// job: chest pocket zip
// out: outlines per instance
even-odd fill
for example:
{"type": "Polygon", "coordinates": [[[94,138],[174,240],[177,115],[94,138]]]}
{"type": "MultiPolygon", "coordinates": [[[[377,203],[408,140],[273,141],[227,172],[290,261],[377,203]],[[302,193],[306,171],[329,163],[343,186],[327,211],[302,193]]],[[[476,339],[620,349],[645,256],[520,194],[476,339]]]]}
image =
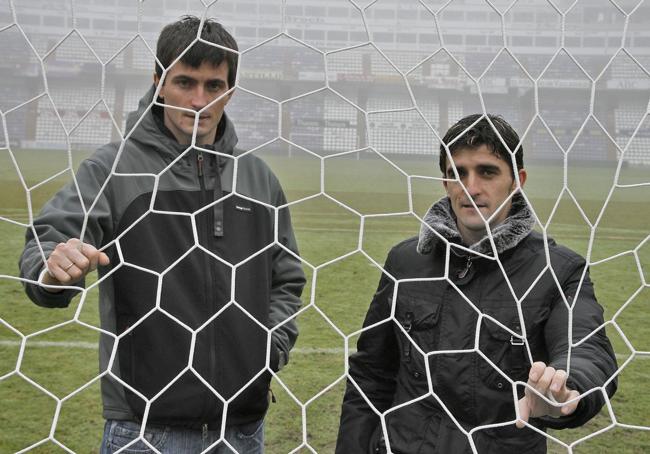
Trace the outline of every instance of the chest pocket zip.
{"type": "Polygon", "coordinates": [[[426,352],[434,348],[434,340],[436,336],[435,328],[439,321],[440,303],[432,303],[428,300],[408,300],[404,303],[408,305],[400,322],[406,334],[404,341],[403,352],[404,361],[408,363],[412,361],[412,343],[417,342],[421,349],[426,352]]]}
{"type": "MultiPolygon", "coordinates": [[[[224,202],[220,202],[213,206],[213,214],[214,218],[213,233],[214,237],[224,237],[224,212],[223,208],[224,202]]],[[[223,196],[223,192],[221,178],[221,165],[219,156],[215,155],[215,182],[213,200],[218,200],[223,196]]]]}
{"type": "MultiPolygon", "coordinates": [[[[208,157],[214,160],[214,165],[209,167],[214,167],[214,186],[212,190],[212,200],[208,200],[210,203],[220,199],[223,195],[221,176],[221,168],[223,164],[220,160],[218,155],[211,155],[208,157]]],[[[224,233],[224,217],[223,202],[215,204],[212,208],[213,214],[213,218],[212,232],[214,237],[223,237],[224,233]]],[[[198,150],[197,155],[197,168],[202,197],[205,192],[205,197],[209,197],[210,190],[206,187],[205,174],[205,159],[202,151],[198,150]]],[[[204,145],[206,149],[214,150],[213,146],[204,145]]]]}
{"type": "MultiPolygon", "coordinates": [[[[402,325],[406,333],[410,335],[412,327],[413,319],[413,312],[406,312],[404,321],[402,325]]],[[[411,341],[407,338],[404,347],[404,358],[406,362],[411,362],[411,341]]]]}

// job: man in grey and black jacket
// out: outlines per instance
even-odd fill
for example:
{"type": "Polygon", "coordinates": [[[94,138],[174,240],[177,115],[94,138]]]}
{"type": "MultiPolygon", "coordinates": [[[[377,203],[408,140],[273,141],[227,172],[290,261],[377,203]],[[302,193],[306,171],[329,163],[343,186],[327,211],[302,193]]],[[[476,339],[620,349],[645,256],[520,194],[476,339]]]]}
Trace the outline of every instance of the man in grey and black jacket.
{"type": "Polygon", "coordinates": [[[546,453],[545,428],[579,427],[596,414],[616,388],[616,360],[603,326],[603,310],[596,300],[584,258],[534,231],[535,218],[520,191],[527,179],[519,137],[509,124],[498,116],[471,115],[459,121],[447,133],[440,148],[440,164],[447,195],[428,210],[419,236],[400,243],[390,251],[379,286],[369,308],[357,346],[358,351],[349,358],[349,379],[344,399],[336,453],[342,453],[420,453],[546,453]]]}
{"type": "MultiPolygon", "coordinates": [[[[99,301],[101,323],[100,364],[105,431],[101,452],[113,452],[129,444],[129,449],[156,449],[164,453],[200,452],[218,442],[225,421],[225,440],[239,452],[263,453],[263,419],[268,406],[270,371],[277,371],[285,364],[298,332],[293,316],[300,307],[300,296],[305,282],[288,211],[282,187],[267,165],[252,154],[242,155],[235,147],[237,139],[233,125],[224,112],[235,84],[237,65],[237,43],[219,23],[188,16],[163,28],[158,41],[157,58],[167,71],[157,66],[153,85],[128,119],[125,140],[102,147],[80,165],[74,182],[60,190],[45,206],[30,228],[20,265],[29,297],[44,307],[65,307],[84,286],[84,275],[99,267],[99,301]],[[142,438],[139,433],[143,420],[147,423],[142,438]]],[[[232,452],[221,443],[222,452],[232,452]]]]}

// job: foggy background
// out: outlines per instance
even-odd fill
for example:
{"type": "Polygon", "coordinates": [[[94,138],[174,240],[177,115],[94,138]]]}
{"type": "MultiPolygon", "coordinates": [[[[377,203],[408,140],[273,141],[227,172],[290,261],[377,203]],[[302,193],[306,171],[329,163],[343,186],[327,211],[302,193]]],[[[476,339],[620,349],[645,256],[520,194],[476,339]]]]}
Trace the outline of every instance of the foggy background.
{"type": "MultiPolygon", "coordinates": [[[[466,114],[485,111],[503,115],[525,138],[527,161],[561,161],[568,150],[572,159],[600,162],[615,161],[626,146],[625,162],[650,164],[650,131],[644,121],[648,108],[650,52],[650,5],[637,1],[491,1],[430,1],[264,0],[218,1],[208,8],[200,1],[79,0],[75,1],[0,0],[0,40],[3,50],[0,62],[0,108],[6,123],[5,134],[0,135],[0,147],[59,149],[95,147],[121,138],[126,114],[133,109],[152,80],[156,39],[161,27],[187,13],[217,18],[237,39],[241,50],[239,88],[227,110],[237,127],[241,148],[250,149],[281,137],[321,155],[369,147],[388,155],[435,155],[439,146],[434,130],[442,136],[448,126],[466,114]],[[332,87],[307,96],[299,96],[327,86],[332,87]]],[[[276,140],[269,148],[288,149],[285,142],[276,140]]]]}

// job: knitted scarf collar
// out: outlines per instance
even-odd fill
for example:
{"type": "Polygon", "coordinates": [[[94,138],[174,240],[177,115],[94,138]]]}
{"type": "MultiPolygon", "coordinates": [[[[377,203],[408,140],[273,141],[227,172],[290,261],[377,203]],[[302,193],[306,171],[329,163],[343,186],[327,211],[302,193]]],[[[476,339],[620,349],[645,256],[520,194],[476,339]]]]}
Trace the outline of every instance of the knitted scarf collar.
{"type": "MultiPolygon", "coordinates": [[[[462,244],[462,239],[457,227],[456,218],[451,207],[451,203],[449,197],[444,197],[433,204],[424,217],[425,225],[421,225],[417,250],[421,254],[431,253],[442,239],[431,230],[436,232],[446,240],[453,243],[462,244]]],[[[506,220],[491,230],[497,253],[501,253],[514,247],[531,232],[535,224],[535,219],[529,207],[524,198],[519,192],[512,196],[512,205],[506,220]]],[[[492,255],[492,248],[488,234],[478,242],[469,246],[470,250],[483,254],[492,255]]]]}

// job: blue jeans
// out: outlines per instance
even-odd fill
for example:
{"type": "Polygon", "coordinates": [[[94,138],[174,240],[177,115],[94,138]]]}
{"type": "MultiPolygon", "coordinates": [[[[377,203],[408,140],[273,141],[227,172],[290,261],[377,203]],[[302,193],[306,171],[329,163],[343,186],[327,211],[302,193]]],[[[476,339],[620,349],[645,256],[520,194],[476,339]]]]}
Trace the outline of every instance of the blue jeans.
{"type": "MultiPolygon", "coordinates": [[[[164,426],[146,427],[143,437],[158,451],[163,454],[199,453],[211,446],[219,439],[220,431],[186,429],[164,426]]],[[[264,423],[263,419],[252,423],[227,427],[225,431],[225,438],[235,450],[235,452],[222,441],[210,449],[209,454],[264,454],[264,423]]],[[[128,421],[106,420],[100,454],[113,454],[140,436],[140,423],[128,421]]],[[[140,439],[120,452],[127,454],[134,454],[155,453],[152,449],[140,439]]]]}

